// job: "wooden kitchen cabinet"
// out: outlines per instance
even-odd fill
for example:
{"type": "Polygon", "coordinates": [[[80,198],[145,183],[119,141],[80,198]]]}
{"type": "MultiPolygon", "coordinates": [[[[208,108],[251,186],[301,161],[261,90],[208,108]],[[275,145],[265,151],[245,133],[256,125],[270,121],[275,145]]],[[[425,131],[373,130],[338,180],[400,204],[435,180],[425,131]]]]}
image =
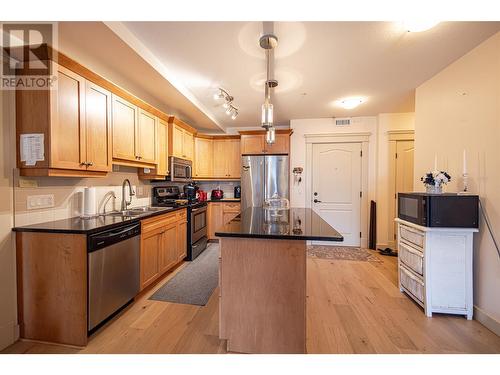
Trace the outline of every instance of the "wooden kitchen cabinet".
{"type": "Polygon", "coordinates": [[[156,143],[157,123],[157,118],[153,115],[139,108],[139,113],[138,126],[136,138],[137,145],[136,148],[139,161],[153,164],[157,164],[156,153],[157,147],[156,143]]]}
{"type": "Polygon", "coordinates": [[[110,92],[66,68],[53,62],[58,74],[57,89],[51,90],[16,90],[17,163],[22,176],[56,176],[79,177],[94,177],[105,176],[107,172],[111,170],[111,96],[110,92]],[[21,160],[21,134],[43,134],[43,160],[21,160]]]}
{"type": "Polygon", "coordinates": [[[216,136],[195,136],[194,149],[195,154],[194,163],[194,174],[195,178],[202,179],[220,180],[225,179],[240,179],[240,164],[241,158],[239,137],[229,136],[218,137],[216,136]]]}
{"type": "Polygon", "coordinates": [[[159,279],[162,275],[184,259],[187,253],[187,222],[186,209],[176,211],[145,219],[141,221],[140,282],[140,289],[142,290],[149,286],[159,279]]]}
{"type": "Polygon", "coordinates": [[[204,177],[208,178],[213,176],[214,172],[214,162],[213,158],[214,152],[214,141],[210,138],[194,137],[194,176],[198,178],[200,177],[204,177]]]}
{"type": "Polygon", "coordinates": [[[157,162],[156,157],[156,117],[148,112],[138,107],[118,96],[113,95],[112,105],[113,109],[113,162],[116,164],[141,167],[154,168],[157,162]]]}
{"type": "Polygon", "coordinates": [[[208,207],[207,213],[208,219],[208,226],[207,231],[209,240],[217,239],[215,233],[219,227],[227,223],[239,214],[241,207],[240,202],[209,202],[208,207]]]}
{"type": "Polygon", "coordinates": [[[164,179],[169,173],[168,156],[168,123],[160,118],[157,118],[156,145],[157,163],[155,168],[139,168],[138,171],[139,178],[148,180],[157,179],[164,179]]]}
{"type": "Polygon", "coordinates": [[[194,134],[196,133],[195,129],[186,124],[178,119],[174,117],[169,117],[169,155],[180,158],[191,160],[193,160],[194,156],[194,134]]]}
{"type": "Polygon", "coordinates": [[[265,131],[244,131],[240,132],[241,136],[241,154],[244,155],[278,154],[284,155],[289,154],[290,144],[290,136],[292,132],[291,130],[284,129],[276,130],[276,139],[274,144],[270,145],[265,142],[265,131]]]}

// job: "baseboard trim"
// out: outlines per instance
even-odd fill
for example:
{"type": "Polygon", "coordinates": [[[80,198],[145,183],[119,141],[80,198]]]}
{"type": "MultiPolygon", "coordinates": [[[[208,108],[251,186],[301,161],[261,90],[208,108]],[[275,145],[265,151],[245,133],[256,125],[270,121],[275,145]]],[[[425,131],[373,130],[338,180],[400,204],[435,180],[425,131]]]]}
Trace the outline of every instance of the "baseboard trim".
{"type": "Polygon", "coordinates": [[[13,322],[7,324],[6,325],[0,326],[0,350],[2,350],[11,345],[19,339],[19,325],[13,322]]]}
{"type": "Polygon", "coordinates": [[[474,319],[499,336],[500,336],[500,321],[497,320],[489,315],[483,310],[480,308],[476,306],[474,306],[474,319]]]}

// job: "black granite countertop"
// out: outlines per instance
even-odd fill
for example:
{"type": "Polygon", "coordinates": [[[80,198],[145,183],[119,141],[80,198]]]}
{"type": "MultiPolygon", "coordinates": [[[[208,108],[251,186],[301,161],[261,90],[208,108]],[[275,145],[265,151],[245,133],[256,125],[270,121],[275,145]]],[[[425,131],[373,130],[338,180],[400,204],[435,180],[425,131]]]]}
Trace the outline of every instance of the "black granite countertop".
{"type": "Polygon", "coordinates": [[[329,241],[343,241],[343,236],[311,209],[307,208],[293,208],[276,212],[258,207],[247,208],[231,221],[215,232],[215,235],[219,237],[229,237],[252,238],[306,240],[329,241]]]}
{"type": "Polygon", "coordinates": [[[88,219],[84,219],[77,217],[53,221],[19,227],[15,227],[11,230],[18,232],[41,232],[56,233],[79,234],[90,234],[122,225],[124,223],[130,223],[137,222],[143,219],[176,211],[182,209],[186,209],[186,207],[179,206],[181,207],[169,208],[162,208],[156,211],[145,212],[139,216],[127,217],[106,215],[88,219]]]}
{"type": "Polygon", "coordinates": [[[208,199],[207,202],[209,203],[226,202],[239,202],[242,200],[239,198],[225,198],[221,199],[208,199]]]}

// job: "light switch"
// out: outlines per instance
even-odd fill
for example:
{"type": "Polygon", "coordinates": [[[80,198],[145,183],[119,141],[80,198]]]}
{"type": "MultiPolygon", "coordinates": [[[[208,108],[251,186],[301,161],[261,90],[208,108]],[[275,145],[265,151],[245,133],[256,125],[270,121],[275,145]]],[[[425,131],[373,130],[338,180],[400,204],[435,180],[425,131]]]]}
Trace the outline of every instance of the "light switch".
{"type": "Polygon", "coordinates": [[[27,199],[27,209],[29,210],[47,208],[54,207],[55,203],[54,195],[53,194],[49,194],[47,195],[42,195],[28,196],[27,199]]]}

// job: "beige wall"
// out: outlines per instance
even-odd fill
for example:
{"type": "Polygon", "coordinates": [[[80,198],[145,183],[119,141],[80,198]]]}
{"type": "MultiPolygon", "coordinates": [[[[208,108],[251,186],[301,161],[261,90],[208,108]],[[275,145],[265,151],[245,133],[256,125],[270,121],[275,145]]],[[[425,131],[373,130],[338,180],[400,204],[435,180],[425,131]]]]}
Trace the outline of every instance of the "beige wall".
{"type": "Polygon", "coordinates": [[[390,163],[389,152],[389,141],[388,132],[399,130],[414,130],[415,122],[415,116],[413,112],[407,113],[383,113],[378,115],[378,135],[377,139],[378,143],[377,152],[377,191],[376,195],[377,209],[377,248],[384,248],[392,244],[389,236],[389,218],[390,214],[389,199],[389,183],[394,183],[389,178],[390,163]]]}
{"type": "Polygon", "coordinates": [[[14,145],[14,111],[12,110],[14,105],[14,93],[0,90],[0,148],[1,152],[0,159],[0,302],[0,350],[9,345],[16,340],[18,335],[16,301],[15,256],[14,237],[11,231],[13,220],[13,203],[12,196],[14,151],[12,146],[14,145]]]}
{"type": "MultiPolygon", "coordinates": [[[[435,153],[438,157],[438,168],[447,170],[453,178],[447,189],[455,192],[460,186],[460,175],[462,171],[462,152],[465,148],[468,156],[468,170],[470,177],[470,191],[479,194],[489,216],[497,239],[500,240],[500,32],[492,37],[427,81],[416,90],[415,161],[415,187],[423,191],[419,177],[433,167],[435,153]]],[[[480,221],[480,234],[475,235],[474,268],[474,302],[479,311],[475,317],[489,321],[490,326],[500,327],[500,260],[484,222],[480,221]]]]}

